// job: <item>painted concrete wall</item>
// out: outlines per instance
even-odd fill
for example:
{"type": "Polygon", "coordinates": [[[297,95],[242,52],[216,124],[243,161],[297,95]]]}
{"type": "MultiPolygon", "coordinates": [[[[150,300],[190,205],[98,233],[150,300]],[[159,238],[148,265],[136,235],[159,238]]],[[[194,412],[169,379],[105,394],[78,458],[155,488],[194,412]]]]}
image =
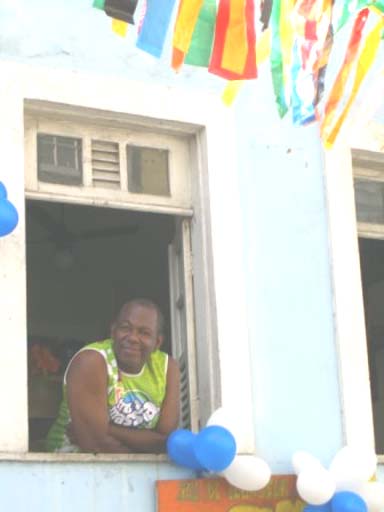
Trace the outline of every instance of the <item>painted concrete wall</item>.
{"type": "Polygon", "coordinates": [[[132,464],[119,462],[89,463],[67,463],[63,462],[53,463],[19,462],[15,461],[0,464],[0,472],[2,484],[2,490],[0,502],[3,509],[40,511],[45,512],[63,512],[68,510],[90,512],[103,512],[110,510],[155,511],[156,507],[155,481],[194,477],[193,473],[173,467],[166,463],[144,463],[136,462],[132,464]]]}
{"type": "Polygon", "coordinates": [[[296,449],[306,449],[327,463],[343,441],[338,386],[338,376],[332,313],[332,287],[329,260],[326,201],[323,173],[324,164],[317,126],[304,128],[292,127],[289,118],[282,123],[273,109],[272,87],[266,80],[262,91],[249,85],[239,100],[238,126],[240,179],[244,201],[243,218],[246,242],[246,269],[249,280],[248,295],[255,409],[255,427],[258,450],[271,461],[277,471],[287,471],[289,457],[296,449]]]}
{"type": "MultiPolygon", "coordinates": [[[[247,85],[233,108],[236,116],[237,162],[242,206],[242,231],[244,239],[244,273],[247,284],[247,303],[249,343],[251,353],[254,433],[257,452],[269,462],[274,472],[291,472],[290,457],[295,449],[307,449],[326,463],[344,442],[334,327],[332,289],[323,157],[316,126],[303,129],[293,128],[288,120],[281,122],[277,117],[269,80],[261,80],[247,85]]],[[[91,0],[33,0],[3,0],[0,6],[0,58],[33,64],[133,79],[148,82],[154,81],[186,90],[206,89],[220,94],[224,83],[203,70],[186,68],[177,76],[169,69],[169,54],[159,61],[135,50],[133,29],[125,40],[111,33],[109,19],[101,12],[90,8],[91,0]]],[[[153,482],[156,478],[183,477],[188,474],[167,464],[70,464],[1,462],[1,469],[5,504],[17,500],[23,507],[27,503],[41,510],[64,510],[69,501],[73,510],[104,510],[112,505],[129,506],[131,510],[154,511],[153,482]],[[12,488],[21,482],[26,492],[15,497],[12,488]],[[73,504],[74,490],[78,490],[79,496],[73,504]]],[[[239,405],[234,403],[234,415],[239,405]]]]}

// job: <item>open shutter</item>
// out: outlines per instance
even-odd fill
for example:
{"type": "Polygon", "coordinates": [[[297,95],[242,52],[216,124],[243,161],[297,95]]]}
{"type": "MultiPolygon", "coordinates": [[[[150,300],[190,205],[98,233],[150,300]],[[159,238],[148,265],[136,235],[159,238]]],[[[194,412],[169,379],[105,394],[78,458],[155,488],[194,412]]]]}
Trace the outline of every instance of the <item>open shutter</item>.
{"type": "Polygon", "coordinates": [[[198,431],[198,404],[196,372],[195,333],[193,295],[193,283],[190,236],[190,223],[188,219],[178,220],[175,237],[168,249],[169,263],[171,319],[172,354],[179,362],[181,373],[181,403],[180,428],[185,428],[198,431]]]}

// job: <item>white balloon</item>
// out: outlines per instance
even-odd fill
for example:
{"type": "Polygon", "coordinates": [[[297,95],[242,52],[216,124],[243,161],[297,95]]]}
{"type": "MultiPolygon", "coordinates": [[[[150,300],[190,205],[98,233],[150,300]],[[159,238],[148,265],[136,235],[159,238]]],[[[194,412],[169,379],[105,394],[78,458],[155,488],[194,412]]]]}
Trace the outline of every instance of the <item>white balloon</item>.
{"type": "Polygon", "coordinates": [[[297,475],[302,472],[307,470],[314,469],[324,469],[319,460],[315,457],[309,453],[305,451],[298,451],[293,454],[292,459],[292,463],[294,471],[297,475]]]}
{"type": "Polygon", "coordinates": [[[335,479],[337,490],[349,490],[353,491],[359,483],[369,480],[375,472],[376,468],[376,456],[373,450],[365,450],[348,446],[344,446],[335,456],[330,465],[329,470],[335,479]]]}
{"type": "Polygon", "coordinates": [[[384,507],[384,483],[373,481],[375,482],[366,482],[361,485],[360,491],[357,492],[364,500],[367,506],[369,512],[380,512],[384,507]]]}
{"type": "Polygon", "coordinates": [[[241,434],[241,428],[238,423],[234,417],[233,412],[228,410],[223,407],[220,407],[213,412],[207,421],[206,426],[214,425],[223,427],[230,431],[234,437],[238,446],[240,444],[241,434]]]}
{"type": "Polygon", "coordinates": [[[256,491],[262,489],[269,483],[271,476],[271,471],[267,463],[261,458],[251,455],[237,455],[229,466],[221,473],[231,485],[243,490],[250,491],[256,491]]]}
{"type": "Polygon", "coordinates": [[[324,468],[312,468],[299,473],[297,480],[297,490],[302,499],[308,503],[314,505],[322,505],[331,499],[335,491],[336,485],[334,480],[330,473],[324,468]]]}

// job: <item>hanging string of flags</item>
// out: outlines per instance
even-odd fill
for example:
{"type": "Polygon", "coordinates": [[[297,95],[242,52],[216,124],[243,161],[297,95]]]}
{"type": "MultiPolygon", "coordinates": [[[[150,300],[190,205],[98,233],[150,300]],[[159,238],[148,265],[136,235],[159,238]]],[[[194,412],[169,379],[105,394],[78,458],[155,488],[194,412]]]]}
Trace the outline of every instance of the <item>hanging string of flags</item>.
{"type": "MultiPolygon", "coordinates": [[[[173,30],[171,65],[176,72],[185,64],[204,67],[211,73],[228,80],[222,99],[228,106],[232,103],[244,80],[257,79],[259,66],[269,58],[274,93],[278,112],[281,119],[290,111],[295,125],[305,125],[316,120],[320,123],[322,138],[326,147],[332,146],[347,116],[367,73],[374,63],[384,32],[384,0],[345,0],[337,10],[334,0],[231,0],[179,0],[176,6],[176,0],[146,0],[141,4],[138,25],[137,47],[157,58],[161,57],[174,8],[178,7],[173,30]],[[344,58],[325,98],[325,80],[328,62],[336,35],[350,20],[354,21],[344,58]]],[[[93,0],[93,6],[103,10],[112,18],[112,28],[117,34],[125,36],[128,24],[134,24],[134,14],[138,5],[138,0],[93,0]]]]}

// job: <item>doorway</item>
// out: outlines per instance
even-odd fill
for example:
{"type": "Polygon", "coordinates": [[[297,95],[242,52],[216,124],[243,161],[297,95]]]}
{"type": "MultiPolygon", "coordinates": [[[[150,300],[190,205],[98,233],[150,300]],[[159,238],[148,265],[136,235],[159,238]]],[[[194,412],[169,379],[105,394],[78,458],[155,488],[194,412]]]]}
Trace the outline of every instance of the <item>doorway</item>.
{"type": "Polygon", "coordinates": [[[384,453],[384,240],[379,239],[359,237],[359,243],[360,261],[364,303],[367,343],[370,371],[371,390],[375,438],[376,452],[380,454],[384,453]]]}
{"type": "Polygon", "coordinates": [[[177,217],[170,215],[38,200],[27,200],[26,209],[27,267],[27,309],[29,400],[29,435],[30,451],[41,451],[47,430],[56,416],[61,397],[61,384],[66,365],[77,350],[89,342],[100,340],[109,336],[109,328],[112,320],[123,303],[134,297],[145,297],[158,303],[165,316],[165,343],[161,349],[171,353],[170,326],[170,301],[168,248],[175,236],[176,222],[177,217]]]}

